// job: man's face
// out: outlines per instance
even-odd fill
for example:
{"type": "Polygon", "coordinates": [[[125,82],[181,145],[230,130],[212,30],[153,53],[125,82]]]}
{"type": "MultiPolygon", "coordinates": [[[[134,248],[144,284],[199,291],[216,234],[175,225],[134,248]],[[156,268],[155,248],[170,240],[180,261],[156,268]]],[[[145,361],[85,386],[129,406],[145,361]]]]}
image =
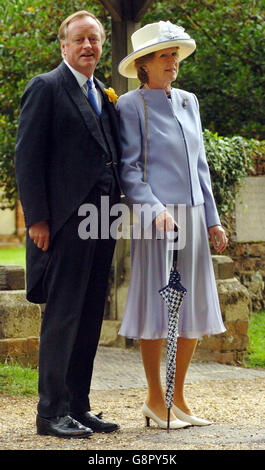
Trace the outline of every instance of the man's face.
{"type": "Polygon", "coordinates": [[[99,25],[94,19],[88,16],[83,16],[85,17],[78,18],[70,22],[68,26],[67,37],[61,44],[61,48],[63,55],[69,64],[76,70],[85,75],[89,78],[94,72],[102,53],[102,39],[99,25]]]}

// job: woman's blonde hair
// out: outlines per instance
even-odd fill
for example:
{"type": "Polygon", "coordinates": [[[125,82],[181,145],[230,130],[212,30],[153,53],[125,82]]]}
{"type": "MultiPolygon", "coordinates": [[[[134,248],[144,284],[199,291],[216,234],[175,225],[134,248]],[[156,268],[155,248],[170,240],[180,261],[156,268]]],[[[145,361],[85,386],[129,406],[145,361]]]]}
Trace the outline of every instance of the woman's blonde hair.
{"type": "Polygon", "coordinates": [[[136,59],[135,60],[135,66],[137,70],[137,74],[139,81],[143,84],[149,83],[148,82],[148,74],[146,70],[144,68],[145,65],[153,59],[155,52],[150,52],[152,53],[147,54],[136,59]]]}
{"type": "Polygon", "coordinates": [[[104,28],[102,24],[96,17],[94,14],[85,10],[81,10],[74,13],[69,16],[64,20],[60,26],[58,34],[58,38],[60,42],[64,41],[66,39],[67,35],[68,26],[70,22],[77,18],[82,18],[80,17],[88,16],[94,19],[98,24],[100,29],[102,43],[102,45],[105,40],[106,37],[104,28]]]}

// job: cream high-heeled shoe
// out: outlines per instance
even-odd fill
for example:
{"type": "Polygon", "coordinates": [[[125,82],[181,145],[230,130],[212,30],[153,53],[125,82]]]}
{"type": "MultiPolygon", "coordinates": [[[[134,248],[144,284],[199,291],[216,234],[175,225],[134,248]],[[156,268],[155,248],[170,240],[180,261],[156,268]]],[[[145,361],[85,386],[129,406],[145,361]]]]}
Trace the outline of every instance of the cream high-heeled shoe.
{"type": "MultiPolygon", "coordinates": [[[[151,419],[156,422],[156,423],[159,427],[163,429],[167,429],[167,421],[162,420],[144,403],[142,407],[142,412],[144,416],[146,419],[146,426],[149,427],[150,425],[150,419],[151,419]]],[[[170,428],[173,429],[183,428],[191,425],[187,422],[182,421],[178,419],[174,419],[176,420],[170,421],[170,428]]]]}
{"type": "Polygon", "coordinates": [[[204,426],[212,424],[212,422],[198,417],[193,415],[189,415],[185,413],[181,410],[175,405],[173,405],[172,408],[172,410],[176,417],[179,419],[189,423],[190,425],[199,426],[204,426]]]}

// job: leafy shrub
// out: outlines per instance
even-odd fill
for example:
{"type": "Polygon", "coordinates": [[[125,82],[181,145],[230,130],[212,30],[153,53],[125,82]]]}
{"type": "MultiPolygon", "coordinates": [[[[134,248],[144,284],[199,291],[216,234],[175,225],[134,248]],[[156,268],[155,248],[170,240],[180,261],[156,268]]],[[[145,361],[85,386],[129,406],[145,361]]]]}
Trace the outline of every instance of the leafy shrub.
{"type": "Polygon", "coordinates": [[[250,173],[253,163],[253,157],[255,153],[261,156],[265,154],[265,141],[258,141],[254,139],[247,140],[241,136],[223,137],[206,129],[204,131],[204,143],[210,170],[214,195],[220,216],[224,216],[232,210],[234,204],[236,187],[239,182],[250,173]]]}

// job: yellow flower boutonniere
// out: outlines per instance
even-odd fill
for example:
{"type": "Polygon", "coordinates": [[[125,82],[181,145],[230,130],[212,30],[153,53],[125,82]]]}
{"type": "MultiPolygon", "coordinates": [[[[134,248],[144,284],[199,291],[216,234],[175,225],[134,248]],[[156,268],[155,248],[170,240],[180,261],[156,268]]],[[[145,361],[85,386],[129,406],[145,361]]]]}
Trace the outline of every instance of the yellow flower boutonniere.
{"type": "Polygon", "coordinates": [[[109,101],[113,103],[115,105],[117,101],[118,97],[118,96],[113,88],[110,87],[107,89],[104,88],[105,93],[108,95],[109,101]]]}

